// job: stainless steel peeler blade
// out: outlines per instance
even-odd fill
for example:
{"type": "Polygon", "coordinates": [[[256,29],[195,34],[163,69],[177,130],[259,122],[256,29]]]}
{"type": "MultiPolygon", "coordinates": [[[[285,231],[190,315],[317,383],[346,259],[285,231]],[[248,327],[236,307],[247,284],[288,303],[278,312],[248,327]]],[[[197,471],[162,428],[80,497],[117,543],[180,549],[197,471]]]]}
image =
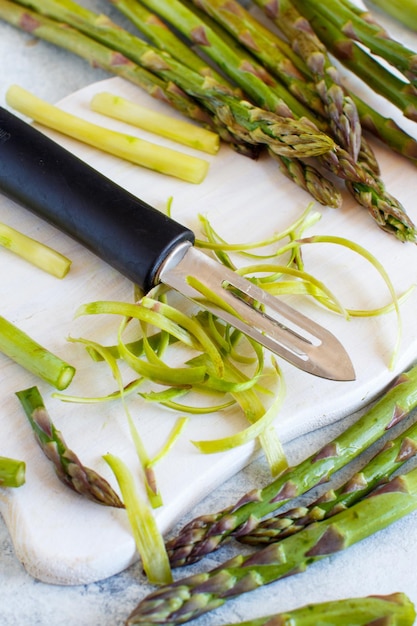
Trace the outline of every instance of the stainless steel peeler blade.
{"type": "Polygon", "coordinates": [[[209,257],[188,243],[184,243],[176,248],[162,265],[158,275],[158,279],[199,304],[261,344],[271,351],[308,373],[331,380],[346,381],[355,380],[355,373],[350,357],[338,339],[330,332],[293,308],[209,257]],[[203,296],[206,290],[218,294],[220,302],[211,301],[203,296]],[[190,284],[189,277],[197,276],[202,289],[190,284]]]}

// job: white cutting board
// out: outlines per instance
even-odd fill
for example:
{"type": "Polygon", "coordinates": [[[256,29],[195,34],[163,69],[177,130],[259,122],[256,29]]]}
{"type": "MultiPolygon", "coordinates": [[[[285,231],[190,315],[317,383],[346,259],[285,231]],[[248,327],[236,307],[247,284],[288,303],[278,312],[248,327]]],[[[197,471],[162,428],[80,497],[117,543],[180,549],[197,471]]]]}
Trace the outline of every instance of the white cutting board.
{"type": "MultiPolygon", "coordinates": [[[[33,437],[24,414],[14,394],[19,390],[38,383],[52,418],[82,462],[105,475],[115,487],[115,480],[101,456],[108,452],[121,456],[135,473],[138,468],[123,409],[118,402],[103,404],[71,404],[52,398],[52,389],[0,354],[0,454],[27,461],[27,484],[16,490],[0,490],[0,510],[11,533],[17,555],[29,573],[43,581],[61,584],[87,583],[113,575],[138,559],[124,511],[116,511],[87,502],[61,485],[33,437]]],[[[93,365],[81,346],[65,341],[68,336],[114,341],[117,320],[107,318],[73,319],[78,305],[98,299],[132,300],[132,285],[73,241],[5,198],[0,196],[0,220],[56,248],[74,260],[70,274],[61,281],[41,272],[5,250],[0,250],[1,314],[77,367],[77,373],[67,393],[78,395],[100,395],[116,388],[106,366],[93,365]]],[[[198,231],[197,214],[206,214],[222,237],[232,242],[248,242],[262,239],[290,224],[306,207],[311,198],[280,174],[276,164],[266,157],[255,162],[235,154],[226,145],[210,160],[210,171],[205,181],[197,186],[153,173],[103,154],[53,133],[47,133],[110,177],[162,211],[173,197],[172,217],[198,231]]],[[[396,339],[397,321],[394,313],[372,318],[346,320],[303,300],[297,303],[301,309],[336,334],[350,354],[358,377],[355,382],[332,382],[313,377],[282,362],[287,391],[283,406],[276,418],[276,428],[283,442],[339,419],[370,402],[398,372],[408,367],[417,356],[416,292],[401,304],[403,335],[393,371],[388,368],[396,339]]],[[[170,454],[156,467],[157,478],[165,504],[154,513],[164,533],[201,498],[248,463],[259,452],[253,443],[222,454],[202,456],[190,441],[215,438],[238,431],[248,425],[239,413],[232,411],[219,415],[192,416],[184,433],[170,454]]],[[[367,213],[345,193],[343,209],[337,210],[316,206],[323,218],[306,234],[331,234],[346,237],[364,246],[382,262],[399,295],[417,281],[417,246],[400,242],[378,229],[367,213]]],[[[374,269],[357,255],[334,245],[315,245],[304,248],[306,269],[325,282],[348,308],[380,307],[391,300],[386,286],[374,269]]],[[[165,107],[131,85],[115,78],[92,85],[61,102],[63,108],[93,121],[147,138],[146,134],[88,111],[90,96],[104,89],[132,98],[145,105],[166,111],[165,107]]],[[[416,223],[417,217],[415,198],[416,168],[404,159],[375,144],[387,189],[400,199],[416,223]]],[[[137,397],[130,407],[150,456],[159,449],[178,416],[162,408],[146,404],[137,397]]],[[[403,125],[417,135],[411,122],[403,125]]],[[[388,105],[381,111],[396,115],[388,105]]],[[[152,136],[153,141],[170,143],[152,136]]]]}

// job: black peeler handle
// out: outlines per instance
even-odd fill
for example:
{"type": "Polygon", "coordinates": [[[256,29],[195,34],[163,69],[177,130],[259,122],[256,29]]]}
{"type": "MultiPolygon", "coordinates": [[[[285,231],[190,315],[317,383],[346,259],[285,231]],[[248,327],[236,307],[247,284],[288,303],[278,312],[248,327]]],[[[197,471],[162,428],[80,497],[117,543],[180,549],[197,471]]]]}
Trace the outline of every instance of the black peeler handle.
{"type": "Polygon", "coordinates": [[[154,286],[156,275],[161,264],[172,250],[185,241],[194,242],[194,233],[163,214],[119,186],[61,146],[10,112],[0,107],[0,191],[73,238],[146,291],[154,286]]]}

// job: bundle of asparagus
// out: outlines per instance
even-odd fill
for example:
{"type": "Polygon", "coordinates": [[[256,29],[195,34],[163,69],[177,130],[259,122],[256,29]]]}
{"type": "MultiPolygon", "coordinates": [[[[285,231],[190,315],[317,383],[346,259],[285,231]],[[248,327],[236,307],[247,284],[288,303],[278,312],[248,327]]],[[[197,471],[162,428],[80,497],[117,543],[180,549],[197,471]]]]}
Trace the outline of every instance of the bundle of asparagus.
{"type": "Polygon", "coordinates": [[[185,623],[222,605],[229,599],[281,579],[301,572],[315,562],[347,548],[381,530],[417,509],[417,468],[393,479],[353,506],[328,519],[313,523],[298,533],[270,545],[247,556],[239,555],[209,571],[192,575],[161,587],[144,598],[134,610],[126,622],[130,625],[168,624],[172,626],[185,623]]]}
{"type": "MultiPolygon", "coordinates": [[[[70,1],[51,0],[50,2],[20,2],[34,8],[41,14],[46,14],[52,19],[64,22],[134,61],[138,65],[157,75],[168,83],[172,82],[195,99],[214,116],[217,125],[224,126],[229,134],[239,143],[243,142],[257,146],[267,145],[274,152],[288,156],[312,156],[333,150],[334,144],[331,138],[317,129],[307,120],[296,120],[264,110],[243,100],[227,87],[210,78],[204,77],[172,58],[149,45],[144,41],[130,34],[108,20],[99,20],[97,15],[70,1]]],[[[20,17],[15,15],[14,22],[22,26],[29,24],[28,30],[33,32],[38,22],[38,14],[31,12],[29,19],[27,11],[21,11],[20,17]]],[[[12,10],[13,3],[8,3],[8,8],[12,10]]]]}
{"type": "MultiPolygon", "coordinates": [[[[344,180],[349,191],[360,205],[364,206],[381,228],[396,235],[401,240],[415,240],[413,226],[400,202],[387,192],[382,181],[368,159],[363,162],[356,156],[370,153],[362,151],[361,133],[356,106],[351,98],[345,96],[323,46],[302,28],[298,28],[299,11],[287,0],[283,3],[275,3],[269,11],[289,18],[289,27],[297,33],[301,32],[302,40],[296,49],[306,49],[307,73],[312,74],[319,94],[330,114],[330,128],[336,141],[342,140],[341,144],[337,143],[334,151],[322,155],[319,160],[321,166],[344,180]],[[346,106],[340,106],[341,99],[346,106]]],[[[260,70],[253,64],[250,72],[247,58],[242,57],[236,49],[227,44],[225,37],[217,32],[209,23],[179,0],[142,0],[143,4],[160,15],[194,44],[198,45],[213,61],[256,102],[261,96],[264,107],[277,106],[276,92],[267,84],[260,93],[252,89],[252,78],[254,73],[258,77],[260,70]],[[269,98],[264,97],[265,91],[269,91],[269,98]]],[[[194,4],[216,18],[222,10],[223,20],[236,22],[240,15],[249,21],[249,14],[236,2],[227,2],[215,0],[193,0],[194,4]]],[[[253,37],[246,38],[246,20],[240,28],[228,30],[252,51],[262,48],[264,58],[267,48],[253,45],[253,37]]],[[[267,67],[282,78],[284,63],[280,63],[279,73],[275,59],[278,45],[274,47],[274,56],[267,67]]],[[[270,7],[269,1],[265,0],[259,3],[270,7]]],[[[296,116],[296,112],[292,109],[291,114],[296,116]]]]}
{"type": "MultiPolygon", "coordinates": [[[[358,118],[405,154],[415,159],[417,152],[414,140],[352,95],[345,93],[329,62],[325,49],[321,46],[325,72],[310,68],[290,53],[291,47],[283,43],[281,61],[274,64],[279,77],[255,60],[252,49],[242,56],[242,47],[215,30],[184,2],[147,1],[142,3],[126,0],[114,2],[152,40],[153,46],[128,33],[105,17],[91,12],[68,0],[21,0],[17,3],[0,0],[0,17],[24,29],[88,58],[93,54],[103,58],[105,67],[135,81],[153,95],[169,98],[171,104],[211,125],[240,152],[254,156],[261,146],[266,146],[283,171],[322,203],[337,207],[341,202],[341,196],[334,184],[323,173],[322,169],[341,178],[357,201],[367,209],[380,227],[392,233],[402,241],[416,241],[416,229],[400,203],[387,192],[379,175],[376,161],[367,141],[363,138],[358,118]],[[146,18],[143,4],[164,17],[214,59],[219,71],[214,70],[178,45],[178,39],[161,24],[146,18]],[[317,157],[318,168],[308,160],[312,156],[317,157]],[[81,52],[76,44],[81,36],[81,52]],[[156,88],[152,86],[152,76],[156,78],[156,88]],[[32,9],[22,10],[20,5],[28,6],[32,9]]],[[[199,7],[216,6],[215,2],[195,2],[199,7]]],[[[244,35],[238,39],[247,45],[244,35]]]]}
{"type": "Polygon", "coordinates": [[[325,444],[320,450],[297,465],[289,468],[282,474],[264,487],[248,493],[233,505],[217,513],[201,516],[190,522],[174,537],[167,541],[167,547],[171,562],[174,567],[196,562],[221,546],[223,542],[233,536],[242,537],[252,532],[263,517],[275,512],[292,499],[305,493],[333,475],[337,471],[359,456],[366,449],[381,438],[390,428],[399,423],[417,406],[417,365],[398,377],[389,390],[357,421],[333,440],[325,444]]]}
{"type": "MultiPolygon", "coordinates": [[[[417,468],[388,480],[389,476],[416,453],[417,423],[393,440],[385,444],[382,451],[345,485],[329,497],[315,503],[306,516],[307,522],[293,533],[276,533],[265,540],[266,546],[248,555],[238,555],[209,571],[192,575],[161,587],[144,598],[133,611],[127,621],[128,625],[139,624],[183,624],[224,604],[228,599],[305,570],[312,563],[334,554],[379,531],[417,508],[417,468]]],[[[266,487],[247,494],[241,501],[216,516],[201,517],[184,529],[189,541],[194,541],[200,530],[205,537],[194,543],[195,550],[187,562],[193,562],[219,545],[220,541],[233,534],[257,538],[250,530],[256,523],[257,517],[263,515],[331,476],[336,470],[349,462],[391,428],[404,422],[405,417],[417,404],[417,367],[397,379],[396,384],[358,421],[316,453],[298,465],[287,470],[283,476],[266,487]]],[[[270,623],[261,619],[255,624],[270,623]]]]}

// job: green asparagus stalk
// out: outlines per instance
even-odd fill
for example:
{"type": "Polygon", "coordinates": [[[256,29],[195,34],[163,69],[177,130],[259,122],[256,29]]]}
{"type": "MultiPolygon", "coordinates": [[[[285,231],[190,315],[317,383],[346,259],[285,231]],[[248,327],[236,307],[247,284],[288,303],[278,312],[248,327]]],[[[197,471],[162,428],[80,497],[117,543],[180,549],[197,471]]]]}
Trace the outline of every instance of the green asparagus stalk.
{"type": "Polygon", "coordinates": [[[10,250],[14,253],[28,261],[32,264],[41,269],[58,278],[64,278],[70,270],[71,264],[71,260],[53,249],[5,224],[0,222],[0,245],[10,250]]]}
{"type": "Polygon", "coordinates": [[[325,3],[318,2],[314,0],[303,0],[303,4],[312,10],[319,13],[333,24],[337,29],[346,34],[351,38],[367,46],[371,52],[383,58],[410,79],[417,80],[417,53],[389,36],[385,29],[374,20],[370,21],[361,18],[358,12],[351,9],[347,2],[339,0],[330,0],[325,3]]]}
{"type": "MultiPolygon", "coordinates": [[[[310,6],[298,0],[292,0],[298,9],[310,23],[317,35],[331,53],[344,65],[365,82],[369,87],[392,103],[409,119],[417,122],[417,94],[408,81],[403,80],[385,67],[349,37],[339,30],[327,19],[321,14],[311,10],[310,6]]],[[[265,0],[254,0],[257,4],[265,0]]]]}
{"type": "Polygon", "coordinates": [[[180,90],[176,86],[161,79],[144,69],[117,52],[101,44],[64,24],[58,23],[28,9],[24,9],[19,5],[8,0],[0,0],[0,18],[18,28],[30,33],[34,36],[65,49],[79,56],[89,62],[92,66],[101,68],[112,74],[120,76],[139,87],[155,98],[166,102],[190,118],[203,123],[211,127],[211,119],[207,112],[200,108],[197,103],[180,90]]]}
{"type": "Polygon", "coordinates": [[[391,118],[385,117],[378,112],[362,99],[355,94],[351,92],[352,97],[355,101],[356,106],[360,117],[362,128],[367,130],[384,143],[391,149],[410,160],[415,165],[417,165],[417,141],[409,135],[391,118]]]}
{"type": "Polygon", "coordinates": [[[271,543],[291,534],[295,534],[311,523],[329,517],[350,506],[364,497],[379,484],[388,480],[404,463],[417,454],[417,422],[396,438],[386,443],[381,451],[376,455],[362,468],[338,488],[326,492],[309,505],[297,507],[262,521],[249,533],[238,538],[240,542],[253,545],[263,545],[271,543]]]}
{"type": "Polygon", "coordinates": [[[42,346],[19,328],[5,318],[0,316],[0,351],[24,368],[37,376],[59,390],[66,389],[72,380],[75,373],[75,368],[47,349],[42,346]]]}
{"type": "Polygon", "coordinates": [[[416,0],[372,0],[372,4],[378,7],[388,14],[407,26],[409,28],[417,31],[417,4],[416,0]]]}
{"type": "Polygon", "coordinates": [[[114,131],[102,126],[91,123],[65,111],[39,98],[17,85],[12,85],[6,93],[6,102],[16,110],[43,125],[113,155],[145,168],[195,184],[201,183],[208,173],[209,165],[208,161],[164,146],[159,145],[125,133],[114,131]]]}
{"type": "Polygon", "coordinates": [[[25,483],[26,465],[23,461],[11,458],[0,456],[0,488],[16,488],[21,486],[25,483]]]}
{"type": "Polygon", "coordinates": [[[413,625],[416,613],[414,606],[408,597],[402,593],[397,593],[386,596],[373,596],[345,599],[307,605],[287,612],[249,620],[233,625],[235,626],[312,626],[317,625],[326,626],[367,626],[380,623],[400,626],[413,625]]]}
{"type": "MultiPolygon", "coordinates": [[[[296,120],[269,112],[240,99],[223,85],[208,77],[204,77],[188,68],[165,53],[161,52],[114,24],[109,19],[105,19],[69,0],[21,0],[20,4],[28,4],[43,14],[47,13],[50,18],[63,21],[105,44],[117,50],[135,62],[168,81],[173,82],[204,105],[238,140],[258,145],[268,145],[273,151],[285,156],[306,158],[327,152],[334,149],[334,143],[331,138],[314,127],[309,120],[296,120]]],[[[264,86],[263,82],[259,79],[259,86],[264,86]]]]}
{"type": "Polygon", "coordinates": [[[220,512],[199,517],[189,523],[174,537],[166,542],[172,566],[180,566],[197,561],[207,554],[219,548],[222,543],[233,535],[238,536],[246,534],[265,516],[276,511],[293,498],[303,494],[331,476],[338,470],[347,464],[383,435],[391,427],[402,420],[417,404],[417,366],[399,376],[388,391],[356,422],[321,449],[296,466],[291,467],[283,474],[264,487],[256,489],[248,493],[232,506],[220,512]]]}
{"type": "Polygon", "coordinates": [[[157,15],[148,11],[141,3],[136,0],[108,0],[113,5],[135,25],[152,44],[160,50],[164,51],[183,63],[191,69],[204,76],[210,76],[220,83],[227,83],[223,76],[218,72],[171,31],[157,15]]]}
{"type": "Polygon", "coordinates": [[[196,574],[162,587],[145,597],[132,612],[127,621],[128,625],[140,624],[149,626],[153,624],[168,624],[172,626],[185,623],[224,604],[227,600],[288,576],[304,571],[309,565],[326,557],[333,555],[378,532],[417,509],[417,468],[408,473],[393,479],[388,483],[372,492],[369,496],[353,506],[328,519],[312,524],[299,533],[288,537],[280,542],[272,544],[247,556],[238,555],[210,571],[196,574]]]}
{"type": "Polygon", "coordinates": [[[355,104],[342,87],[338,70],[330,60],[325,48],[317,38],[312,30],[308,33],[307,28],[303,28],[302,39],[299,47],[297,43],[299,29],[299,15],[288,2],[279,2],[279,13],[286,18],[280,20],[280,25],[284,27],[284,32],[305,61],[315,81],[315,89],[310,89],[304,79],[295,74],[296,69],[288,66],[289,59],[279,52],[279,47],[276,43],[277,37],[264,27],[246,10],[235,0],[194,0],[197,5],[218,21],[241,41],[246,42],[258,59],[275,75],[286,82],[289,90],[298,89],[298,97],[305,91],[305,103],[320,114],[326,114],[334,136],[340,145],[346,149],[356,161],[358,155],[361,141],[361,126],[355,104]],[[324,107],[319,108],[315,102],[318,94],[324,107]],[[277,60],[283,65],[282,70],[277,60]]]}
{"type": "Polygon", "coordinates": [[[57,475],[61,482],[79,494],[97,503],[122,509],[124,506],[119,497],[106,480],[93,470],[82,465],[75,453],[68,447],[60,432],[55,427],[46,409],[41,395],[37,387],[31,387],[17,392],[16,395],[21,403],[30,424],[33,430],[35,437],[46,456],[53,463],[57,475]]]}

